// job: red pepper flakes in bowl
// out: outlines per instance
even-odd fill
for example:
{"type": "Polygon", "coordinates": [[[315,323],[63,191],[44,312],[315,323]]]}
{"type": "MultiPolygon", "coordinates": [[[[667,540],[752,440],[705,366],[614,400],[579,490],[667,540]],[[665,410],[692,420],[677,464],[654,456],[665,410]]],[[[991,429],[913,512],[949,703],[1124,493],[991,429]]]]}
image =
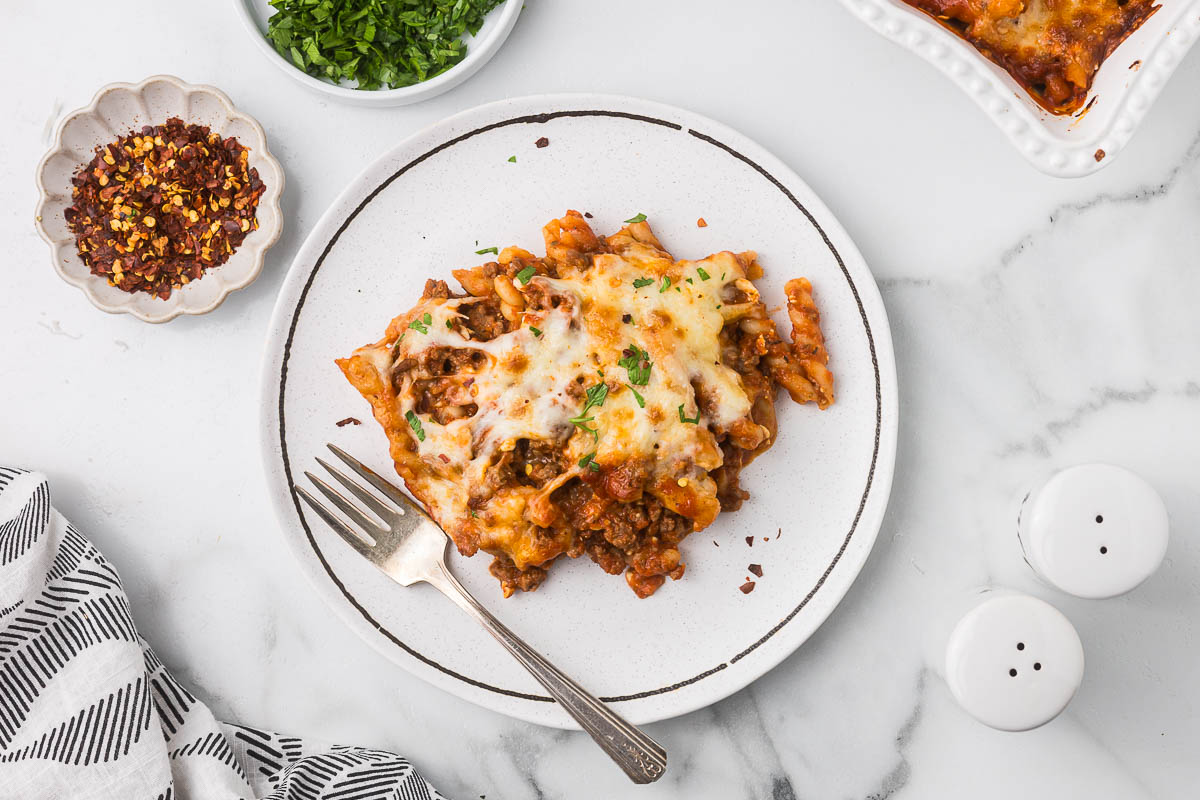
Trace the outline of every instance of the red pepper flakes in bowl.
{"type": "Polygon", "coordinates": [[[110,284],[128,292],[147,292],[163,299],[210,269],[226,262],[248,233],[257,229],[256,209],[265,188],[256,170],[248,165],[248,150],[233,137],[223,139],[205,126],[186,124],[179,118],[169,118],[163,126],[146,126],[96,150],[96,156],[73,177],[73,205],[65,211],[66,222],[75,238],[79,255],[92,273],[107,278],[110,284]]]}

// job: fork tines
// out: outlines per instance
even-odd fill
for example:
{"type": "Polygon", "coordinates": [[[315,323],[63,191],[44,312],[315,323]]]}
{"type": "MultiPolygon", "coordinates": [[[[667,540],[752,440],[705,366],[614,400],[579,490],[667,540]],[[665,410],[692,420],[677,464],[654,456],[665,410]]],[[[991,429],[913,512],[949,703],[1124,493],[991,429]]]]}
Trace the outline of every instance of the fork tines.
{"type": "Polygon", "coordinates": [[[357,481],[319,457],[315,460],[367,510],[365,510],[329,483],[308,471],[303,472],[322,495],[348,519],[357,526],[358,530],[348,524],[304,487],[296,486],[297,493],[327,524],[362,555],[370,557],[373,549],[401,518],[411,512],[424,516],[424,512],[399,488],[335,445],[327,444],[328,448],[355,473],[392,503],[388,503],[357,481]]]}

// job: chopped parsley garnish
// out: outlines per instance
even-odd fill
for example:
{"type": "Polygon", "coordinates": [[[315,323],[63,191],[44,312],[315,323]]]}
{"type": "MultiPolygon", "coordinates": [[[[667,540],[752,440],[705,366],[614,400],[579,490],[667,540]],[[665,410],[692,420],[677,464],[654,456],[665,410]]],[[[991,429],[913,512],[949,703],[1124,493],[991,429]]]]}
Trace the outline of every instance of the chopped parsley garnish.
{"type": "Polygon", "coordinates": [[[645,408],[645,401],[642,395],[635,390],[632,386],[627,384],[627,388],[629,388],[633,395],[640,408],[645,408]]]}
{"type": "Polygon", "coordinates": [[[479,516],[476,511],[472,509],[471,511],[470,509],[470,516],[473,518],[479,518],[479,516]]]}
{"type": "Polygon", "coordinates": [[[649,359],[648,352],[632,344],[622,352],[622,358],[617,362],[618,366],[626,368],[629,380],[632,385],[647,386],[653,364],[649,359]]]}
{"type": "Polygon", "coordinates": [[[522,285],[527,285],[536,272],[535,267],[531,265],[525,267],[516,273],[516,278],[520,281],[522,285]]]}
{"type": "Polygon", "coordinates": [[[408,327],[424,334],[428,333],[428,327],[432,322],[432,317],[428,312],[423,315],[421,319],[411,321],[408,327]]]}
{"type": "Polygon", "coordinates": [[[586,417],[581,414],[568,420],[579,429],[591,434],[597,443],[599,439],[599,433],[598,428],[590,426],[586,423],[593,422],[596,418],[589,416],[586,417]]]}
{"type": "Polygon", "coordinates": [[[402,0],[270,0],[275,12],[268,19],[266,37],[281,55],[307,74],[333,82],[352,81],[360,91],[411,86],[445,72],[466,58],[468,47],[466,34],[477,35],[487,14],[502,0],[467,0],[415,3],[402,0]]]}
{"type": "Polygon", "coordinates": [[[445,319],[445,324],[448,329],[452,329],[453,327],[453,322],[451,319],[447,319],[446,321],[445,319]]]}
{"type": "Polygon", "coordinates": [[[600,467],[595,461],[595,452],[586,455],[579,460],[578,466],[582,468],[587,468],[596,472],[600,471],[600,467]]]}
{"type": "Polygon", "coordinates": [[[633,281],[633,286],[636,288],[640,288],[651,285],[654,283],[653,279],[647,278],[638,278],[633,281]]]}
{"type": "Polygon", "coordinates": [[[689,418],[685,416],[683,403],[678,406],[678,415],[681,423],[694,424],[698,424],[699,420],[699,413],[698,410],[695,418],[689,418]]]}
{"type": "Polygon", "coordinates": [[[419,441],[424,442],[426,437],[421,421],[413,411],[410,410],[406,412],[405,417],[410,427],[414,432],[419,441]]]}
{"type": "Polygon", "coordinates": [[[533,333],[535,337],[542,337],[542,331],[534,326],[529,326],[529,330],[533,333]]]}
{"type": "Polygon", "coordinates": [[[694,280],[692,278],[689,277],[684,279],[688,282],[690,284],[694,284],[694,280]]]}
{"type": "Polygon", "coordinates": [[[598,407],[602,406],[608,394],[608,385],[602,381],[590,387],[586,391],[586,395],[587,401],[582,413],[586,413],[592,407],[598,407]]]}
{"type": "Polygon", "coordinates": [[[592,422],[596,419],[587,415],[591,408],[602,406],[608,394],[608,385],[602,381],[586,389],[586,402],[579,415],[569,420],[575,426],[591,434],[597,442],[599,438],[598,428],[588,426],[587,423],[592,422]]]}
{"type": "Polygon", "coordinates": [[[624,221],[627,224],[633,224],[643,222],[647,219],[646,215],[643,213],[639,213],[631,218],[624,221]]]}
{"type": "Polygon", "coordinates": [[[726,279],[726,273],[723,272],[720,279],[723,281],[726,279]]]}
{"type": "Polygon", "coordinates": [[[663,276],[661,283],[659,287],[659,293],[665,293],[671,286],[671,279],[667,276],[663,276]]]}
{"type": "Polygon", "coordinates": [[[491,247],[485,248],[475,251],[476,255],[493,254],[498,254],[498,247],[495,246],[491,247]]]}
{"type": "Polygon", "coordinates": [[[516,163],[518,158],[514,155],[510,157],[506,160],[510,163],[516,163]]]}
{"type": "Polygon", "coordinates": [[[705,269],[701,267],[697,267],[697,272],[699,276],[702,280],[709,280],[711,276],[705,269]]]}

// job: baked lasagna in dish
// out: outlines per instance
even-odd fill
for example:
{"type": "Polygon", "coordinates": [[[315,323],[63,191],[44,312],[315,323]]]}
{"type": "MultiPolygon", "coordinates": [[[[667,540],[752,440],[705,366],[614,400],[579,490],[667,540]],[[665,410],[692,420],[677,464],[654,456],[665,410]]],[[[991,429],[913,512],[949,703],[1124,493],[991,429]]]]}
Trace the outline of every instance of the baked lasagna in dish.
{"type": "Polygon", "coordinates": [[[1099,67],[1119,44],[1159,8],[1152,0],[904,0],[909,4],[927,13],[960,35],[1016,79],[1042,107],[1055,114],[1068,114],[1082,108],[1099,67]]]}
{"type": "Polygon", "coordinates": [[[810,283],[801,277],[786,284],[791,341],[781,338],[752,281],[762,275],[754,252],[721,252],[699,261],[677,261],[662,247],[642,215],[608,238],[598,237],[576,211],[544,226],[545,258],[512,246],[498,253],[496,261],[452,272],[466,292],[454,292],[441,280],[428,280],[418,305],[392,320],[382,339],[336,361],[386,431],[397,473],[466,557],[483,550],[495,557],[490,569],[506,594],[536,589],[557,557],[586,555],[609,574],[621,574],[640,598],[685,572],[679,543],[746,499],[737,473],[772,444],[776,433],[774,398],[778,384],[798,403],[832,404],[833,381],[810,283]]]}

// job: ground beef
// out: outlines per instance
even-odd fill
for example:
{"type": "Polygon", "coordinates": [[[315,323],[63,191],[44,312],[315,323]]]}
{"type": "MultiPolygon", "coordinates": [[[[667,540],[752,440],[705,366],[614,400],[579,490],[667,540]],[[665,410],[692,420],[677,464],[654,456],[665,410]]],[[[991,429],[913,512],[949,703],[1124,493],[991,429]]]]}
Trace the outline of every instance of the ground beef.
{"type": "Polygon", "coordinates": [[[500,310],[500,302],[497,296],[493,295],[486,298],[460,304],[459,311],[466,316],[466,326],[470,331],[473,339],[481,341],[489,341],[512,329],[512,325],[503,315],[500,310]]]}
{"type": "Polygon", "coordinates": [[[545,441],[522,438],[518,440],[512,455],[512,468],[517,481],[525,485],[540,487],[549,482],[566,470],[566,461],[563,451],[563,444],[555,441],[545,441]]]}
{"type": "Polygon", "coordinates": [[[503,592],[506,597],[517,591],[534,591],[545,579],[547,575],[547,570],[541,567],[531,566],[522,571],[505,555],[496,555],[488,571],[500,581],[503,592]]]}
{"type": "Polygon", "coordinates": [[[445,281],[439,280],[427,279],[424,288],[422,296],[422,300],[435,299],[447,299],[454,296],[445,281]]]}
{"type": "Polygon", "coordinates": [[[577,538],[577,546],[568,554],[575,558],[585,553],[607,573],[616,574],[627,570],[626,580],[639,596],[646,597],[661,585],[666,575],[675,578],[682,575],[681,555],[675,546],[694,529],[691,521],[669,510],[656,498],[643,492],[646,467],[639,465],[626,471],[627,478],[618,479],[618,485],[636,487],[636,499],[620,502],[606,493],[607,478],[596,478],[596,486],[577,479],[570,480],[552,496],[577,538]]]}
{"type": "Polygon", "coordinates": [[[418,364],[426,376],[436,376],[453,375],[463,372],[477,372],[488,365],[488,356],[481,350],[443,346],[441,347],[431,347],[421,352],[418,359],[418,364]]]}

